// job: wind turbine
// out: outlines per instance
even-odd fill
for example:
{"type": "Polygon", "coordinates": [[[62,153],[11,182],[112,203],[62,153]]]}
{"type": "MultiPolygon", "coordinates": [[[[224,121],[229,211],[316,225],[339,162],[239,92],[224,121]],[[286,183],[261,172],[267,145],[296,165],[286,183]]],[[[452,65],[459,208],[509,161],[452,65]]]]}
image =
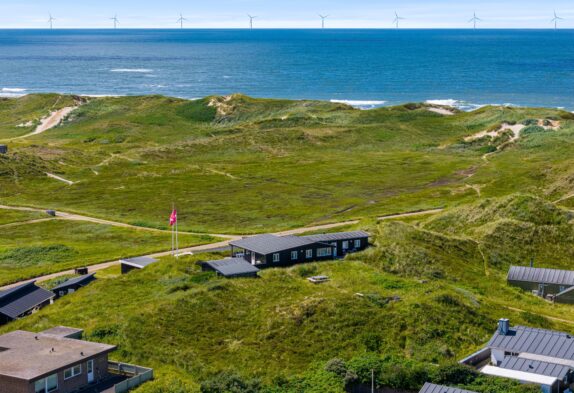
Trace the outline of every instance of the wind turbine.
{"type": "Polygon", "coordinates": [[[257,16],[253,16],[248,14],[248,16],[250,20],[250,28],[252,31],[253,27],[253,20],[257,18],[257,16]]]}
{"type": "Polygon", "coordinates": [[[119,19],[118,21],[117,15],[114,15],[114,17],[109,19],[112,20],[114,24],[114,29],[117,29],[117,24],[119,24],[119,19]]]}
{"type": "Polygon", "coordinates": [[[564,19],[558,16],[555,10],[554,13],[554,18],[550,21],[555,23],[554,24],[555,30],[559,29],[558,28],[558,21],[560,20],[564,20],[564,19]]]}
{"type": "Polygon", "coordinates": [[[473,23],[474,27],[474,30],[476,30],[477,26],[477,22],[482,21],[481,19],[477,17],[476,12],[474,12],[473,16],[474,17],[470,19],[468,23],[473,23]]]}
{"type": "Polygon", "coordinates": [[[49,14],[49,17],[48,22],[50,26],[51,31],[53,28],[53,21],[57,20],[56,19],[52,17],[52,14],[49,14]]]}
{"type": "Polygon", "coordinates": [[[320,19],[321,17],[322,23],[322,29],[326,28],[325,27],[325,20],[330,16],[328,15],[323,15],[319,14],[320,19]]]}
{"type": "Polygon", "coordinates": [[[397,30],[398,28],[399,30],[399,26],[400,20],[404,20],[405,18],[399,16],[397,12],[395,10],[395,18],[393,22],[395,25],[397,30]]]}
{"type": "Polygon", "coordinates": [[[184,18],[182,14],[180,12],[180,17],[177,21],[179,24],[180,22],[180,28],[183,29],[183,22],[185,21],[189,21],[185,18],[184,18]]]}

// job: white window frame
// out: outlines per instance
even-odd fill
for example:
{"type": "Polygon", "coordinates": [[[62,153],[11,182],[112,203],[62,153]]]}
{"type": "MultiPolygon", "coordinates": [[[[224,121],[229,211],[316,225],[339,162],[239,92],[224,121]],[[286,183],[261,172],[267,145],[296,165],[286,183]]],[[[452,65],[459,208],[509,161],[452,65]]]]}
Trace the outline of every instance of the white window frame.
{"type": "Polygon", "coordinates": [[[298,252],[296,249],[295,251],[291,251],[291,260],[297,260],[298,258],[298,252]]]}
{"type": "Polygon", "coordinates": [[[309,259],[313,258],[313,249],[307,249],[306,252],[306,258],[309,259]]]}
{"type": "Polygon", "coordinates": [[[357,239],[355,240],[354,241],[354,247],[356,248],[360,248],[361,246],[361,239],[357,239]]]}
{"type": "Polygon", "coordinates": [[[273,256],[273,262],[276,263],[280,262],[280,253],[274,253],[273,256]]]}
{"type": "Polygon", "coordinates": [[[75,377],[82,374],[82,366],[83,365],[79,364],[78,365],[71,367],[65,370],[64,371],[64,380],[67,380],[75,377]],[[71,375],[70,376],[66,376],[66,374],[69,370],[71,373],[71,375]]]}
{"type": "Polygon", "coordinates": [[[342,243],[342,249],[344,250],[348,250],[349,248],[349,242],[348,240],[344,240],[342,243]]]}

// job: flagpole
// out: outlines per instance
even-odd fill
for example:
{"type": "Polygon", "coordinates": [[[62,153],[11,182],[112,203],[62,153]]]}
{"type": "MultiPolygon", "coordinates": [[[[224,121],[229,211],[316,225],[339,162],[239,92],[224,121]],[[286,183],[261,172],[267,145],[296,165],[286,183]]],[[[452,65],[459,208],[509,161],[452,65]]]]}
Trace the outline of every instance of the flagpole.
{"type": "MultiPolygon", "coordinates": [[[[171,250],[172,256],[174,256],[175,244],[174,233],[174,229],[175,229],[173,225],[171,227],[171,250]]],[[[174,203],[172,203],[172,215],[173,213],[174,207],[174,203]]]]}
{"type": "Polygon", "coordinates": [[[178,221],[177,212],[176,214],[175,230],[175,234],[176,250],[176,257],[178,257],[179,251],[178,234],[178,221]]]}

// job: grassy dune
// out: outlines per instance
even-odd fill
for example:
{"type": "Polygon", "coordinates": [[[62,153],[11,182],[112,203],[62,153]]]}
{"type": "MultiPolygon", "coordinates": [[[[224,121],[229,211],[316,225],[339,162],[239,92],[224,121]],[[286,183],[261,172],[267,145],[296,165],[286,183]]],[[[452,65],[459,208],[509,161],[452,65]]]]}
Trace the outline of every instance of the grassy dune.
{"type": "MultiPolygon", "coordinates": [[[[532,388],[506,381],[481,378],[452,366],[458,359],[481,347],[493,332],[498,318],[509,317],[511,322],[574,332],[574,310],[571,306],[552,304],[505,284],[509,264],[528,264],[533,257],[537,266],[572,268],[574,236],[572,211],[574,116],[561,110],[489,107],[445,117],[416,104],[360,112],[342,104],[308,101],[260,100],[238,95],[190,101],[157,96],[89,99],[60,126],[39,135],[10,143],[10,155],[0,157],[0,203],[58,209],[162,229],[173,202],[178,204],[181,229],[212,233],[256,233],[360,217],[357,227],[372,232],[374,247],[341,261],[263,271],[260,279],[224,280],[198,270],[196,257],[169,259],[121,277],[116,267],[99,273],[97,282],[20,321],[1,328],[0,332],[21,328],[39,330],[59,324],[83,327],[89,339],[119,345],[114,358],[155,367],[157,379],[137,390],[141,393],[232,392],[220,384],[235,385],[237,391],[259,393],[342,393],[345,383],[369,382],[372,369],[380,386],[416,390],[426,380],[460,385],[482,393],[532,392],[532,388]],[[507,143],[511,135],[465,137],[499,129],[502,123],[534,123],[541,119],[560,122],[560,129],[548,131],[534,127],[514,143],[507,143]],[[375,216],[446,206],[442,214],[376,223],[375,216]],[[324,273],[332,279],[324,285],[311,285],[305,278],[324,273]],[[46,176],[47,171],[76,182],[70,186],[46,176]]],[[[169,235],[82,223],[49,221],[10,227],[10,233],[0,230],[0,283],[23,277],[165,248],[169,235]]],[[[15,135],[14,121],[41,116],[43,105],[63,104],[54,96],[30,96],[25,99],[0,101],[0,139],[15,135]]],[[[211,240],[207,237],[182,237],[182,243],[191,244],[211,240]]],[[[22,216],[0,216],[1,223],[28,219],[22,216]]]]}
{"type": "MultiPolygon", "coordinates": [[[[194,101],[154,96],[93,99],[72,114],[64,125],[37,136],[12,144],[15,155],[0,161],[0,202],[64,209],[155,227],[165,226],[165,213],[175,201],[181,209],[181,229],[236,233],[269,231],[317,223],[458,204],[475,200],[479,188],[481,195],[498,196],[518,191],[563,195],[562,177],[570,166],[571,114],[555,110],[506,108],[488,108],[448,117],[429,112],[425,107],[416,105],[361,111],[339,104],[303,101],[259,100],[237,95],[228,99],[215,97],[194,101]],[[481,158],[488,143],[468,144],[462,142],[463,137],[509,122],[521,121],[530,118],[560,118],[563,126],[559,131],[530,136],[486,161],[481,158]],[[49,170],[77,183],[72,186],[44,177],[49,170]],[[23,170],[31,171],[25,176],[18,175],[23,170]]],[[[0,126],[0,136],[9,132],[0,126]]]]}
{"type": "MultiPolygon", "coordinates": [[[[176,261],[169,258],[144,270],[118,277],[117,270],[106,273],[95,283],[31,317],[3,329],[28,328],[39,330],[57,324],[83,326],[89,339],[117,344],[120,349],[113,355],[118,359],[150,365],[157,369],[157,381],[143,388],[141,392],[195,391],[200,384],[224,371],[236,373],[246,379],[257,378],[265,386],[276,386],[279,380],[287,381],[283,391],[299,391],[291,384],[313,382],[321,391],[342,392],[341,382],[334,388],[322,377],[329,359],[341,358],[360,370],[362,362],[382,362],[377,379],[384,383],[396,383],[395,387],[412,388],[424,378],[431,378],[437,365],[450,364],[483,345],[494,331],[498,317],[510,317],[512,322],[574,332],[574,311],[571,306],[551,304],[505,284],[507,265],[523,261],[522,248],[560,253],[570,247],[573,228],[570,215],[534,197],[518,195],[486,201],[411,223],[386,222],[369,229],[375,234],[375,246],[344,261],[303,265],[288,269],[265,270],[260,279],[225,280],[199,271],[190,256],[176,261]],[[531,239],[522,235],[522,226],[530,226],[533,231],[553,233],[551,241],[530,245],[531,239]],[[401,382],[388,382],[388,361],[405,374],[401,382]],[[324,273],[332,279],[326,285],[311,285],[305,277],[324,273]],[[483,226],[504,228],[496,230],[513,239],[514,244],[502,242],[483,226]],[[452,222],[469,224],[451,229],[452,222]],[[173,386],[185,386],[179,391],[173,386]],[[524,311],[509,310],[508,306],[524,311]]],[[[491,383],[473,385],[480,392],[511,392],[514,387],[493,388],[491,383]]],[[[566,267],[569,256],[564,253],[556,262],[566,267]]]]}

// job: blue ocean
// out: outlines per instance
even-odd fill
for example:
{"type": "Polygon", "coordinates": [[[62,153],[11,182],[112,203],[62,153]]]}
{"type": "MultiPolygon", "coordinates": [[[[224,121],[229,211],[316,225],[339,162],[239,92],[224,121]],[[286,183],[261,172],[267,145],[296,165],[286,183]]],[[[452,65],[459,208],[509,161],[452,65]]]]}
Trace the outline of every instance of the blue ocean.
{"type": "Polygon", "coordinates": [[[330,100],[347,102],[363,108],[411,102],[433,101],[469,109],[488,104],[558,107],[574,110],[574,30],[329,30],[0,30],[0,96],[11,96],[40,92],[52,92],[91,95],[131,95],[160,94],[192,99],[209,95],[222,95],[238,92],[257,97],[330,100]]]}

